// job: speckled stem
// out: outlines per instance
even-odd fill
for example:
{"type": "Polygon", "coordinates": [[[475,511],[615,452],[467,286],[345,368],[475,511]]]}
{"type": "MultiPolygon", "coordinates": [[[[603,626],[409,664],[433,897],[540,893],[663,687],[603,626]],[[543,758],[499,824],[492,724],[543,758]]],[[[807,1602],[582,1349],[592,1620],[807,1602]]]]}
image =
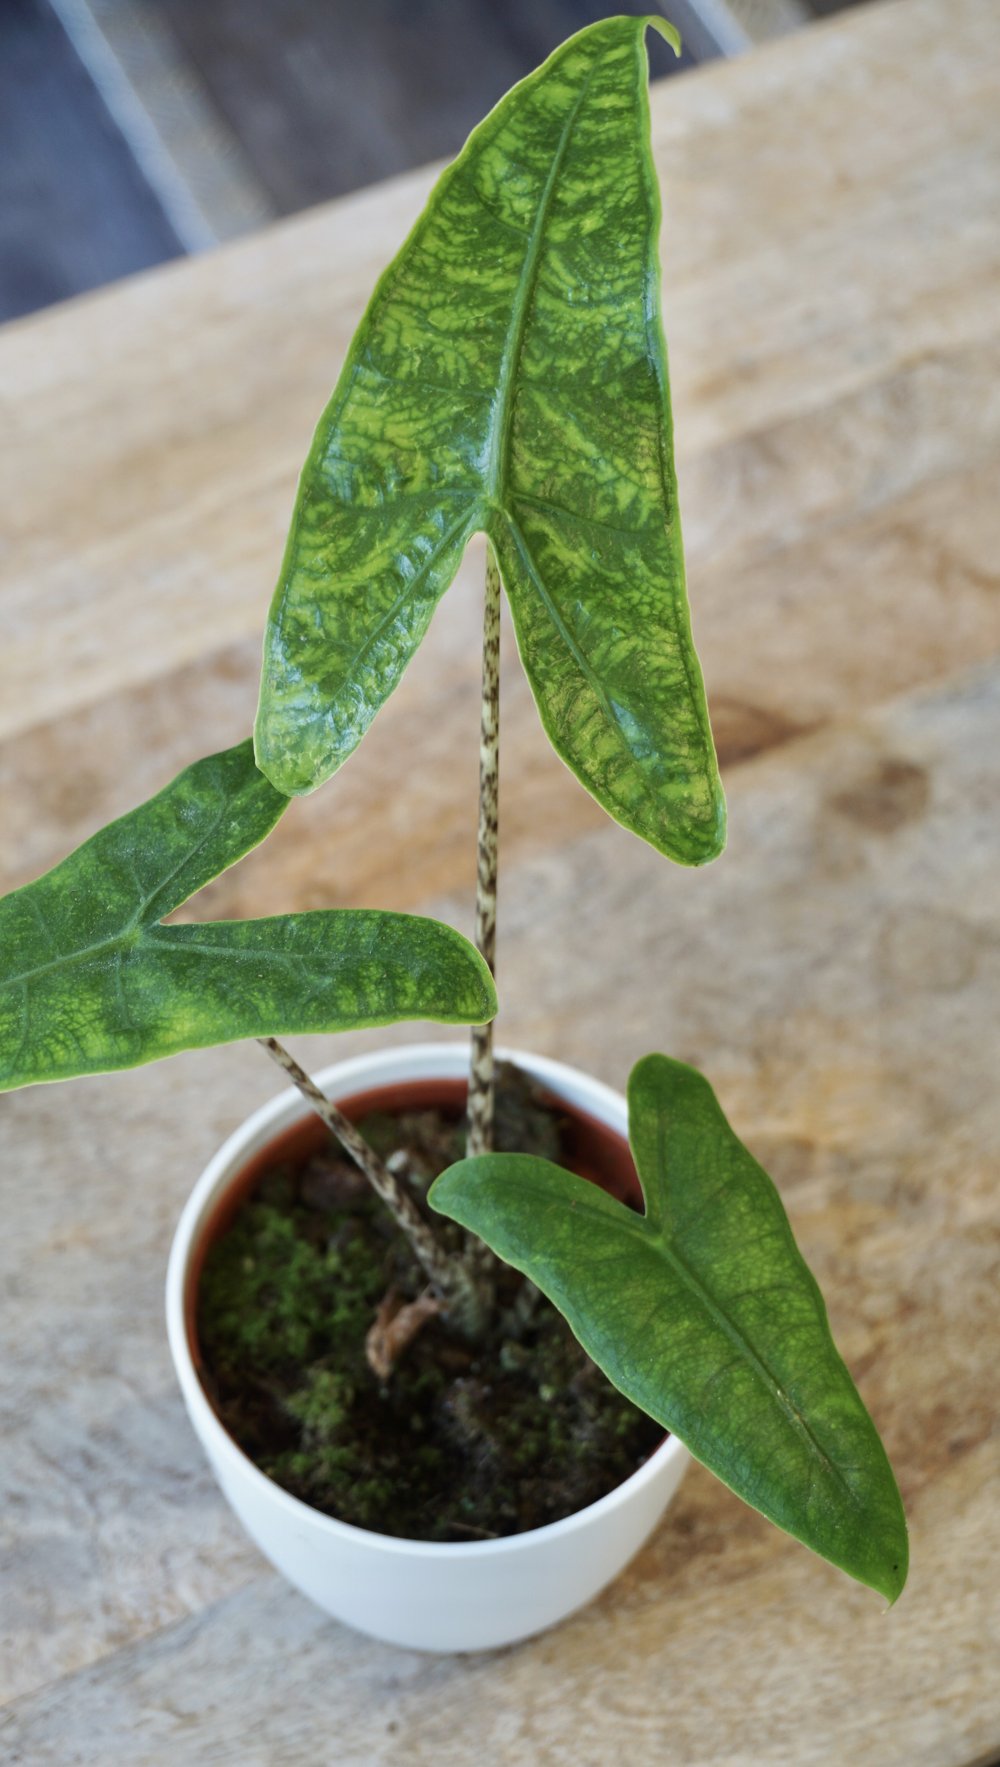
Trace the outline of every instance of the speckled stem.
{"type": "MultiPolygon", "coordinates": [[[[500,575],[491,544],[487,542],[484,613],[479,807],[475,943],[491,971],[495,973],[498,836],[499,693],[500,685],[500,575]]],[[[468,1101],[468,1154],[471,1158],[493,1150],[494,1091],[493,1027],[491,1023],[473,1028],[468,1101]]]]}
{"type": "Polygon", "coordinates": [[[447,1252],[397,1176],[390,1172],[342,1111],[327,1097],[279,1040],[269,1037],[257,1039],[275,1063],[285,1072],[308,1103],[334,1135],[391,1212],[432,1284],[445,1302],[450,1322],[469,1336],[479,1335],[484,1306],[478,1287],[464,1261],[447,1252]]]}

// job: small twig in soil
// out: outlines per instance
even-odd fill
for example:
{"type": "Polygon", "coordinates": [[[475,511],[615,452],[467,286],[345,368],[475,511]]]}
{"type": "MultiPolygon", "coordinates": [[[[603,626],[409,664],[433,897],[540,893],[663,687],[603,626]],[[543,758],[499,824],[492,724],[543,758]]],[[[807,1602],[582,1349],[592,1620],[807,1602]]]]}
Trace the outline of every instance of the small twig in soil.
{"type": "Polygon", "coordinates": [[[365,1344],[366,1360],[378,1380],[385,1382],[390,1379],[396,1364],[425,1325],[442,1312],[442,1301],[428,1289],[411,1302],[405,1304],[395,1290],[390,1289],[379,1304],[375,1319],[366,1336],[365,1344]]]}

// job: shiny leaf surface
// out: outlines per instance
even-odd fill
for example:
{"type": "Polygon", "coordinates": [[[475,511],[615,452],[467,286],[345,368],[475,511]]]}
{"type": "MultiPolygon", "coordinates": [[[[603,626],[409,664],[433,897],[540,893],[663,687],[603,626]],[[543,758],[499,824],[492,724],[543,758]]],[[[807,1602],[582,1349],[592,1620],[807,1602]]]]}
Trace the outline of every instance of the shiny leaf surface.
{"type": "Polygon", "coordinates": [[[245,921],[163,926],[161,919],[264,838],[288,804],[254,765],[251,743],[246,743],[188,767],[160,794],[97,833],[48,874],[0,901],[0,1089],[132,1066],[184,1050],[257,1035],[338,1030],[414,1018],[477,1023],[496,1011],[492,979],[474,949],[451,928],[417,917],[370,911],[321,911],[245,921]]]}
{"type": "Polygon", "coordinates": [[[523,660],[548,736],[559,754],[613,816],[672,858],[693,865],[715,857],[724,842],[724,805],[687,607],[659,296],[659,197],[649,146],[645,29],[651,24],[673,39],[662,19],[609,18],[575,35],[490,113],[440,180],[420,220],[375,291],[306,462],[266,641],[257,741],[258,762],[283,792],[309,792],[341,765],[401,676],[474,530],[485,530],[495,545],[523,660]]]}
{"type": "Polygon", "coordinates": [[[544,1160],[524,1155],[492,1155],[457,1163],[437,1180],[429,1195],[433,1206],[481,1236],[499,1256],[527,1274],[557,1305],[588,1352],[620,1390],[674,1433],[736,1493],[813,1550],[894,1600],[904,1585],[907,1568],[907,1531],[898,1489],[878,1434],[833,1343],[821,1294],[798,1250],[776,1188],[728,1125],[708,1082],[695,1071],[658,1054],[639,1062],[629,1083],[630,1137],[647,1209],[642,1217],[588,1182],[544,1160]]]}

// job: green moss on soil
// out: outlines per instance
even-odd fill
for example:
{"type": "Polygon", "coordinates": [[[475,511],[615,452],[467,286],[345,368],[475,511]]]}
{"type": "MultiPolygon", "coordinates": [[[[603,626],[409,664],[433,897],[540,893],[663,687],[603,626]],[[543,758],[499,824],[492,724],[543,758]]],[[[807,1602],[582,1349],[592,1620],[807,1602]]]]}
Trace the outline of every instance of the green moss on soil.
{"type": "MultiPolygon", "coordinates": [[[[661,1428],[623,1398],[590,1362],[555,1309],[541,1299],[523,1327],[514,1311],[522,1278],[505,1270],[493,1330],[486,1344],[472,1351],[433,1320],[418,1336],[383,1386],[366,1362],[363,1339],[388,1288],[410,1300],[426,1282],[388,1214],[331,1141],[304,1162],[272,1168],[207,1258],[199,1292],[198,1331],[207,1387],[228,1430],[263,1471],[308,1503],[355,1525],[414,1538],[453,1541],[515,1533],[555,1520],[595,1500],[636,1470],[662,1437],[661,1428]]],[[[464,1125],[436,1111],[367,1118],[361,1129],[384,1157],[404,1147],[418,1191],[464,1151],[464,1125]]],[[[497,1130],[499,1146],[560,1158],[562,1125],[558,1116],[509,1071],[504,1074],[497,1130]]]]}

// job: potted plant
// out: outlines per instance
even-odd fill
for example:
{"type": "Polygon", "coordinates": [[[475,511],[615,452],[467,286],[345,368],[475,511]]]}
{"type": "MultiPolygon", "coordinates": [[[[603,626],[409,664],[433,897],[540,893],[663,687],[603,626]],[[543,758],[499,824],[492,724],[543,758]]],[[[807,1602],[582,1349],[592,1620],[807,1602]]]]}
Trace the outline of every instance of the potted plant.
{"type": "Polygon", "coordinates": [[[206,759],[0,906],[0,1087],[119,1067],[238,1037],[257,1036],[295,1085],[241,1128],[204,1173],[179,1226],[168,1275],[169,1335],[188,1409],[234,1507],[273,1560],[328,1610],[386,1639],[433,1648],[472,1648],[524,1636],[569,1612],[610,1578],[646,1536],[693,1453],[779,1526],[893,1601],[907,1576],[906,1527],[896,1483],[875,1429],[831,1339],[821,1296],[796,1247],[776,1189],[729,1126],[705,1078],[658,1053],[633,1069],[626,1102],[588,1078],[536,1057],[515,1057],[522,1078],[497,1094],[493,1044],[501,580],[543,726],[557,752],[617,821],[678,863],[703,864],[724,844],[724,806],[686,602],[657,273],[658,195],[648,142],[645,29],[677,37],[661,19],[606,18],[570,39],[476,129],[373,294],[306,462],[266,639],[256,742],[206,759]],[[416,649],[473,531],[486,532],[476,947],[434,921],[362,910],[294,914],[261,921],[176,925],[164,917],[267,834],[294,794],[318,788],[350,755],[416,649]],[[568,1513],[524,1526],[519,1492],[573,1435],[560,1408],[565,1399],[606,1451],[645,1429],[638,1468],[568,1513]],[[430,1045],[346,1064],[312,1080],[276,1039],[283,1034],[385,1023],[409,1017],[473,1025],[464,1135],[460,1049],[430,1045]],[[272,1406],[278,1340],[284,1375],[298,1345],[313,1358],[298,1388],[282,1388],[280,1432],[253,1461],[220,1421],[225,1380],[246,1377],[241,1414],[255,1435],[254,1382],[272,1406]],[[452,1441],[473,1449],[463,1464],[500,1482],[496,1526],[458,1492],[442,1539],[433,1499],[452,1441]],[[399,1524],[404,1485],[419,1486],[430,1529],[413,1538],[399,1524]],[[521,1395],[505,1427],[487,1412],[502,1372],[521,1395]],[[364,1512],[331,1514],[302,1499],[318,1482],[364,1512]],[[315,1145],[310,1112],[334,1135],[345,1158],[315,1145]],[[199,1360],[208,1340],[220,1347],[213,1370],[199,1360]]]}

